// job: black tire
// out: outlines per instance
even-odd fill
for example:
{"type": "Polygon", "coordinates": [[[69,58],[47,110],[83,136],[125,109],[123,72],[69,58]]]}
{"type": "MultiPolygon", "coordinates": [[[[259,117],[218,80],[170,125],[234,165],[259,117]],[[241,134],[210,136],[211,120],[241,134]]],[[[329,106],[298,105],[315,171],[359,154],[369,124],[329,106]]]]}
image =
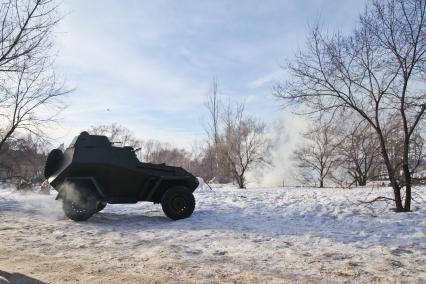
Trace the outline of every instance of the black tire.
{"type": "Polygon", "coordinates": [[[90,193],[80,194],[75,194],[79,196],[73,196],[73,199],[65,197],[63,199],[63,210],[66,216],[71,219],[75,221],[84,221],[90,218],[93,214],[97,212],[98,201],[94,195],[90,193]]]}
{"type": "Polygon", "coordinates": [[[48,179],[57,169],[59,165],[63,158],[63,154],[61,150],[57,149],[54,149],[48,154],[47,159],[45,164],[44,173],[45,178],[48,179]]]}
{"type": "Polygon", "coordinates": [[[100,212],[101,211],[107,206],[107,203],[105,202],[99,202],[97,206],[96,212],[100,212]]]}
{"type": "Polygon", "coordinates": [[[176,187],[167,190],[162,197],[161,202],[162,208],[166,216],[174,220],[184,219],[190,216],[193,212],[195,208],[195,199],[191,191],[184,187],[176,187]]]}

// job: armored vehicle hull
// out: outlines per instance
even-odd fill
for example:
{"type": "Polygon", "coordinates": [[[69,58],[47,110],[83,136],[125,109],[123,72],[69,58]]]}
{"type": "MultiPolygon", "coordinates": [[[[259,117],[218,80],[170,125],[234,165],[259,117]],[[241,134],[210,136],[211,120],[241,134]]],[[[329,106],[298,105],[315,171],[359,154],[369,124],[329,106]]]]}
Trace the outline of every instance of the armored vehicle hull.
{"type": "Polygon", "coordinates": [[[76,221],[81,221],[89,218],[95,213],[103,209],[107,203],[135,203],[141,201],[147,201],[161,204],[166,215],[174,220],[189,217],[193,211],[196,204],[192,193],[198,186],[198,179],[182,168],[169,166],[162,164],[143,163],[139,161],[132,147],[115,147],[106,136],[90,135],[86,132],[82,132],[63,153],[60,149],[53,149],[48,156],[45,168],[45,176],[54,189],[58,191],[58,199],[62,200],[65,214],[70,218],[76,221]]]}

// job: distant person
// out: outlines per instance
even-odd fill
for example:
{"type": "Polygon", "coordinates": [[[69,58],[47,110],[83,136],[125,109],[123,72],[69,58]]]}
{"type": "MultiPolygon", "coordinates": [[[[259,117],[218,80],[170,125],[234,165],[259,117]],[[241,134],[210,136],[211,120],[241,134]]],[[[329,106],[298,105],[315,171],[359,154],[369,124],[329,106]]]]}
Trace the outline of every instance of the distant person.
{"type": "Polygon", "coordinates": [[[31,184],[24,179],[21,179],[18,185],[17,190],[23,192],[28,192],[32,190],[32,188],[31,184]]]}

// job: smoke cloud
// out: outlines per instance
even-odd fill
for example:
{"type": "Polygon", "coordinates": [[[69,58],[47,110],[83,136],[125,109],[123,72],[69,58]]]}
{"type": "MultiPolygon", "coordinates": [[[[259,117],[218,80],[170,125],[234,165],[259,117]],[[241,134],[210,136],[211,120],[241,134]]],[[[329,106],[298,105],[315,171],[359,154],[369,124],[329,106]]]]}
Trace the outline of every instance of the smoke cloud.
{"type": "Polygon", "coordinates": [[[4,201],[10,201],[14,203],[17,208],[12,208],[18,211],[32,214],[35,216],[50,220],[52,221],[64,219],[65,218],[64,214],[62,210],[62,202],[55,200],[56,195],[52,192],[48,195],[44,195],[36,193],[21,193],[16,191],[11,193],[4,197],[4,201]]]}
{"type": "Polygon", "coordinates": [[[307,128],[308,122],[301,117],[293,114],[287,114],[275,122],[272,127],[269,136],[272,141],[271,160],[271,165],[262,169],[256,173],[252,173],[249,180],[255,180],[257,185],[262,186],[289,186],[298,185],[299,182],[296,177],[296,173],[294,163],[291,158],[294,149],[302,142],[300,133],[304,131],[307,128]]]}

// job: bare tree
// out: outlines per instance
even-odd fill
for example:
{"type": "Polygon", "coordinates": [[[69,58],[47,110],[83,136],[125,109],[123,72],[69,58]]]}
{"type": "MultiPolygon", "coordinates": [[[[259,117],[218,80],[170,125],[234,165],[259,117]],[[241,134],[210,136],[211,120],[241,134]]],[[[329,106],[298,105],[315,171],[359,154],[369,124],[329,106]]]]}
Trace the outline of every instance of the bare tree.
{"type": "Polygon", "coordinates": [[[114,143],[118,143],[122,146],[130,146],[136,148],[140,146],[140,141],[134,137],[134,135],[131,130],[121,125],[115,123],[111,123],[113,124],[105,125],[91,126],[88,132],[94,135],[102,135],[107,136],[110,141],[114,143]]]}
{"type": "Polygon", "coordinates": [[[164,143],[159,143],[160,147],[156,150],[151,153],[150,157],[147,157],[146,161],[148,162],[160,164],[160,163],[164,163],[169,165],[182,167],[186,169],[191,169],[191,157],[189,152],[183,149],[179,149],[168,144],[164,143]]]}
{"type": "Polygon", "coordinates": [[[410,155],[411,164],[410,164],[413,175],[417,173],[422,170],[421,165],[425,166],[426,162],[426,154],[425,150],[426,146],[425,139],[420,133],[420,131],[413,135],[413,146],[410,155]]]}
{"type": "MultiPolygon", "coordinates": [[[[388,154],[390,163],[395,170],[395,174],[398,180],[404,182],[405,177],[403,168],[404,162],[404,141],[403,122],[400,120],[391,119],[383,126],[383,133],[388,146],[388,154]]],[[[408,162],[410,171],[413,175],[422,161],[424,154],[423,150],[424,144],[424,140],[421,134],[421,129],[419,128],[414,131],[410,138],[410,147],[408,155],[408,162]]],[[[388,176],[385,163],[381,171],[381,176],[388,176]]]]}
{"type": "Polygon", "coordinates": [[[16,179],[20,180],[23,179],[29,182],[39,182],[44,180],[43,172],[46,156],[43,147],[44,143],[36,137],[29,135],[27,136],[8,141],[0,151],[0,179],[16,179]]]}
{"type": "Polygon", "coordinates": [[[234,109],[229,104],[223,116],[223,118],[225,125],[223,142],[224,154],[230,166],[231,173],[240,188],[245,188],[246,184],[246,176],[247,172],[257,166],[260,166],[268,162],[267,157],[270,148],[270,144],[268,140],[265,136],[265,124],[262,122],[252,117],[245,116],[244,111],[244,105],[239,105],[234,109]]]}
{"type": "Polygon", "coordinates": [[[277,86],[275,95],[280,98],[305,105],[314,111],[325,112],[351,109],[372,126],[380,144],[381,153],[394,194],[394,200],[397,212],[411,211],[412,174],[409,164],[409,154],[412,147],[412,136],[424,116],[426,105],[426,0],[372,0],[360,18],[360,24],[351,35],[345,36],[340,34],[324,35],[317,26],[313,30],[306,51],[301,51],[297,56],[294,63],[288,66],[293,78],[286,83],[277,86]],[[389,145],[384,133],[385,122],[393,118],[403,121],[400,130],[403,135],[402,169],[404,179],[400,178],[396,168],[392,165],[389,155],[389,145]],[[405,201],[403,201],[401,192],[405,187],[405,201]]]}
{"type": "Polygon", "coordinates": [[[350,115],[347,119],[353,118],[353,124],[338,125],[339,129],[339,134],[342,138],[337,147],[337,151],[340,157],[341,162],[340,165],[353,180],[352,184],[361,186],[365,186],[368,180],[376,178],[374,175],[375,170],[382,162],[380,151],[380,146],[373,129],[368,123],[363,120],[357,122],[353,115],[350,115]]]}
{"type": "Polygon", "coordinates": [[[158,164],[163,163],[174,166],[179,166],[189,170],[193,168],[192,161],[193,163],[191,153],[183,149],[176,148],[170,144],[151,139],[149,140],[141,140],[135,137],[134,133],[127,128],[114,122],[113,124],[105,125],[93,126],[89,129],[89,133],[97,135],[106,135],[110,141],[121,144],[121,146],[129,146],[136,149],[139,160],[149,163],[154,163],[158,164]]]}
{"type": "Polygon", "coordinates": [[[215,146],[219,144],[220,128],[220,108],[221,102],[220,102],[218,81],[215,77],[212,82],[211,89],[207,97],[205,104],[209,114],[209,120],[207,124],[207,128],[206,131],[209,139],[215,146]]]}
{"type": "Polygon", "coordinates": [[[59,20],[57,13],[57,4],[52,0],[5,0],[0,3],[0,18],[1,22],[0,29],[0,72],[13,72],[20,71],[24,68],[30,68],[34,65],[38,65],[39,61],[45,61],[47,55],[51,50],[53,43],[51,35],[59,20]]]}
{"type": "Polygon", "coordinates": [[[218,179],[219,181],[223,181],[225,177],[224,177],[222,169],[223,162],[221,153],[221,142],[220,131],[221,127],[220,122],[221,104],[221,100],[219,95],[219,91],[218,80],[214,78],[211,85],[211,89],[206,98],[205,106],[208,112],[208,121],[205,129],[207,134],[208,139],[207,141],[208,145],[206,149],[206,155],[204,161],[206,163],[209,165],[209,170],[208,179],[218,179]]]}
{"type": "Polygon", "coordinates": [[[16,131],[23,130],[39,137],[45,136],[43,129],[44,126],[55,121],[56,116],[63,107],[60,97],[69,92],[64,85],[56,80],[55,75],[46,70],[44,64],[30,69],[23,68],[20,72],[9,72],[6,76],[8,79],[8,83],[3,85],[3,93],[2,91],[3,100],[0,106],[0,150],[8,139],[12,138],[16,131]]]}
{"type": "Polygon", "coordinates": [[[323,123],[320,119],[317,122],[313,123],[309,129],[303,134],[305,142],[293,152],[293,158],[296,162],[304,181],[307,182],[314,180],[318,181],[319,187],[323,189],[326,179],[331,178],[333,170],[338,166],[340,161],[337,149],[339,143],[336,139],[336,131],[331,123],[323,123]]]}
{"type": "Polygon", "coordinates": [[[244,188],[246,184],[246,175],[247,171],[256,165],[262,164],[267,161],[265,157],[270,144],[264,136],[265,129],[265,125],[257,119],[245,116],[244,109],[244,105],[240,105],[236,104],[234,109],[229,101],[225,108],[219,95],[217,79],[213,79],[211,90],[207,97],[205,104],[208,112],[208,122],[206,127],[207,139],[207,146],[203,149],[204,153],[202,158],[197,160],[200,166],[208,171],[202,175],[208,180],[214,180],[221,183],[235,180],[240,188],[244,188]]]}
{"type": "Polygon", "coordinates": [[[0,129],[0,149],[8,139],[12,138],[16,131],[23,130],[39,136],[43,136],[42,128],[48,123],[52,122],[63,106],[58,98],[68,92],[52,70],[53,57],[51,53],[53,45],[52,35],[53,29],[59,21],[57,14],[57,6],[53,0],[8,0],[0,2],[0,129]]]}
{"type": "Polygon", "coordinates": [[[147,162],[156,163],[160,163],[158,157],[157,153],[161,151],[164,147],[160,141],[159,141],[151,139],[144,141],[140,141],[141,146],[142,150],[140,152],[139,157],[142,161],[147,162]]]}

